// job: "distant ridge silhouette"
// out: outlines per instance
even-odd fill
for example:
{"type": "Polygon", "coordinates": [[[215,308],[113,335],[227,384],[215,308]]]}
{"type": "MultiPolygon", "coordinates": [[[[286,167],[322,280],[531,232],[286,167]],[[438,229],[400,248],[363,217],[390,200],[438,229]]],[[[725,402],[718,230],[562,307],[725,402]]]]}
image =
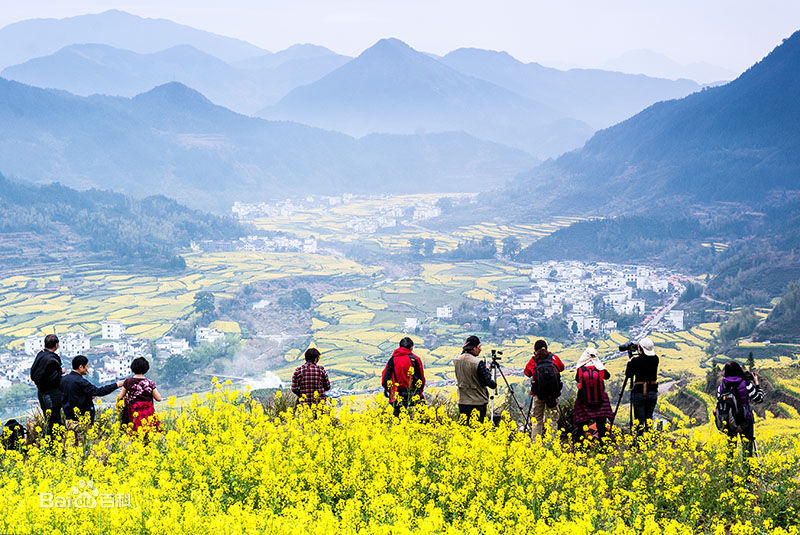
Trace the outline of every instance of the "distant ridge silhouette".
{"type": "Polygon", "coordinates": [[[768,55],[731,83],[699,92],[682,99],[655,104],[630,119],[594,135],[583,148],[546,163],[517,179],[506,195],[523,203],[532,198],[554,210],[564,206],[576,209],[639,211],[681,203],[732,201],[747,203],[763,202],[771,196],[800,190],[800,80],[800,32],[796,32],[768,55]]]}

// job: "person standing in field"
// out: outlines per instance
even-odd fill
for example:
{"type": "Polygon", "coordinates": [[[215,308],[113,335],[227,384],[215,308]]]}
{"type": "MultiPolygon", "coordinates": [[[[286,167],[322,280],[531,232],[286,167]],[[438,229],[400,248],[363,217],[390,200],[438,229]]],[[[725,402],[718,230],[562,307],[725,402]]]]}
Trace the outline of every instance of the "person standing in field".
{"type": "Polygon", "coordinates": [[[297,368],[293,374],[291,391],[297,396],[297,404],[304,403],[310,405],[314,404],[325,399],[326,397],[325,393],[331,389],[331,385],[326,371],[322,366],[318,365],[321,355],[318,349],[314,348],[308,348],[305,353],[305,364],[297,368]]]}
{"type": "Polygon", "coordinates": [[[483,422],[486,416],[489,399],[489,389],[493,389],[497,386],[483,360],[478,358],[482,348],[479,338],[473,335],[468,337],[462,349],[462,354],[453,359],[454,364],[458,391],[459,404],[459,414],[466,415],[466,423],[469,424],[473,413],[477,413],[478,421],[483,422]]]}
{"type": "Polygon", "coordinates": [[[534,343],[534,355],[524,369],[524,374],[532,379],[531,383],[532,409],[533,417],[536,423],[534,427],[534,436],[544,434],[545,421],[553,422],[557,416],[558,399],[563,385],[560,378],[560,372],[564,371],[565,366],[558,356],[550,352],[545,340],[540,339],[534,343]]]}
{"type": "Polygon", "coordinates": [[[658,390],[657,375],[659,359],[655,351],[653,341],[647,337],[638,342],[638,355],[629,360],[626,367],[626,377],[632,379],[631,401],[634,419],[638,421],[637,436],[641,436],[651,425],[658,397],[658,390]]]}
{"type": "Polygon", "coordinates": [[[123,381],[118,381],[98,388],[85,378],[89,371],[88,357],[79,355],[72,359],[72,372],[62,377],[60,388],[62,393],[65,418],[72,421],[79,421],[80,417],[89,413],[89,423],[93,423],[95,418],[95,410],[93,398],[104,396],[123,386],[123,381]]]}
{"type": "Polygon", "coordinates": [[[37,388],[37,394],[41,409],[47,424],[45,432],[45,436],[51,435],[55,425],[63,425],[61,417],[62,397],[60,386],[62,377],[65,372],[60,357],[56,352],[59,346],[59,339],[54,333],[44,337],[44,349],[36,355],[30,371],[30,376],[37,388]]]}
{"type": "Polygon", "coordinates": [[[736,439],[741,436],[745,456],[751,456],[754,449],[754,416],[750,403],[763,403],[764,394],[759,384],[757,376],[748,371],[744,371],[741,365],[734,361],[730,361],[724,365],[722,381],[718,388],[717,395],[718,404],[714,414],[716,419],[725,419],[731,421],[717,422],[718,426],[728,435],[731,454],[735,451],[736,439]],[[720,407],[727,398],[731,398],[733,410],[725,411],[719,415],[720,407]]]}
{"type": "Polygon", "coordinates": [[[608,420],[613,417],[613,413],[610,401],[604,385],[610,374],[605,368],[598,355],[597,349],[593,347],[588,347],[578,360],[575,380],[576,380],[578,388],[573,411],[573,421],[575,425],[575,440],[585,437],[584,426],[588,428],[589,436],[596,436],[601,439],[605,434],[608,420]]]}
{"type": "Polygon", "coordinates": [[[388,361],[382,375],[382,385],[385,393],[393,407],[395,416],[399,416],[403,406],[407,409],[411,406],[418,403],[425,403],[424,395],[425,379],[423,367],[420,359],[412,353],[414,342],[408,337],[404,337],[399,344],[388,361]]]}
{"type": "Polygon", "coordinates": [[[154,403],[162,400],[154,382],[144,376],[149,370],[149,363],[145,357],[138,357],[132,361],[130,368],[134,375],[124,381],[117,400],[124,400],[122,423],[131,423],[133,432],[137,431],[140,427],[160,429],[160,425],[155,414],[154,403]]]}

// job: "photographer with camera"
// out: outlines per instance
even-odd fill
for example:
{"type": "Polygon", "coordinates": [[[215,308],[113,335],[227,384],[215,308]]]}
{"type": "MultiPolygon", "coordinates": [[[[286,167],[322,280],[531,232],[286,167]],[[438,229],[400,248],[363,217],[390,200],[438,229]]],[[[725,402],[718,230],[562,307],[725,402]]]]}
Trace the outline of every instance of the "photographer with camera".
{"type": "Polygon", "coordinates": [[[557,417],[557,401],[563,385],[560,378],[560,372],[564,371],[565,367],[559,357],[549,351],[546,341],[540,339],[534,343],[534,355],[524,369],[524,374],[532,379],[531,383],[532,407],[533,417],[536,422],[533,436],[542,435],[544,431],[545,419],[552,421],[557,417]]]}
{"type": "MultiPolygon", "coordinates": [[[[654,342],[646,336],[636,344],[637,356],[630,358],[626,368],[626,379],[632,379],[631,400],[634,419],[638,421],[637,436],[641,436],[649,427],[652,420],[658,397],[658,390],[657,375],[659,360],[654,348],[654,342]]],[[[627,350],[631,353],[633,341],[627,346],[620,346],[621,351],[627,350]]]]}
{"type": "Polygon", "coordinates": [[[462,354],[453,359],[457,383],[459,414],[466,415],[466,423],[469,425],[473,412],[477,412],[478,422],[483,422],[486,416],[487,408],[490,397],[488,389],[495,389],[498,385],[492,378],[491,374],[484,361],[478,358],[481,351],[481,344],[479,338],[473,335],[468,337],[462,348],[462,354]]]}

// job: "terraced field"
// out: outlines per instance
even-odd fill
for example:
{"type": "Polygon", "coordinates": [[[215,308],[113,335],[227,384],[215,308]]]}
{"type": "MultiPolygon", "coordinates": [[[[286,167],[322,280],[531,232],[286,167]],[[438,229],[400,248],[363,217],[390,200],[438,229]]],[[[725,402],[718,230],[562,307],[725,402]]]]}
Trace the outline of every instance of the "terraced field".
{"type": "MultiPolygon", "coordinates": [[[[379,383],[378,376],[386,359],[402,337],[407,335],[403,329],[405,317],[416,317],[419,321],[435,318],[437,306],[458,304],[476,290],[487,292],[481,285],[493,290],[527,282],[525,271],[507,266],[498,267],[487,263],[470,262],[459,264],[424,264],[420,276],[402,280],[382,280],[369,287],[337,292],[318,298],[312,322],[311,343],[323,352],[323,362],[343,387],[359,389],[373,388],[379,383]]],[[[450,360],[459,349],[466,331],[462,326],[442,321],[432,321],[431,330],[440,339],[446,340],[447,344],[436,348],[425,348],[421,338],[413,335],[419,355],[425,364],[429,380],[448,380],[452,375],[450,360]]],[[[299,351],[291,351],[285,358],[287,365],[277,372],[285,381],[289,379],[300,357],[299,351]]]]}
{"type": "MultiPolygon", "coordinates": [[[[372,218],[390,213],[395,209],[413,208],[421,203],[434,204],[442,197],[455,198],[459,195],[419,194],[377,199],[361,199],[333,207],[306,208],[294,212],[290,215],[258,218],[251,221],[260,230],[289,233],[300,238],[312,237],[328,242],[358,243],[364,245],[371,245],[382,250],[396,252],[408,249],[410,240],[414,238],[433,239],[437,243],[433,253],[440,253],[456,249],[460,241],[492,237],[499,248],[504,238],[512,236],[518,238],[523,246],[584,218],[566,217],[557,217],[548,223],[527,225],[503,225],[492,223],[482,223],[460,227],[449,233],[437,232],[414,226],[399,226],[381,229],[376,233],[355,232],[347,223],[358,218],[372,218]]],[[[392,216],[400,223],[406,223],[403,216],[392,216]]]]}
{"type": "MultiPolygon", "coordinates": [[[[453,306],[466,298],[480,300],[484,291],[488,297],[507,287],[527,284],[527,269],[513,266],[486,262],[422,264],[420,276],[402,280],[383,280],[370,287],[336,292],[319,298],[314,313],[310,343],[320,349],[323,355],[323,363],[339,386],[359,390],[378,388],[380,374],[387,358],[396,347],[400,338],[407,335],[403,328],[405,317],[430,320],[426,325],[439,341],[434,347],[428,347],[422,338],[411,334],[416,346],[415,351],[422,359],[429,381],[446,381],[454,378],[451,359],[460,352],[461,345],[468,334],[477,334],[486,340],[487,333],[481,333],[476,325],[464,326],[434,319],[436,307],[446,304],[453,306]]],[[[662,357],[661,370],[666,377],[703,376],[709,358],[704,351],[719,329],[719,323],[705,323],[686,331],[651,334],[662,357]]],[[[538,336],[533,335],[504,340],[499,344],[485,344],[487,351],[492,347],[503,351],[503,365],[509,371],[519,373],[533,353],[533,345],[538,336]]],[[[574,364],[585,347],[582,343],[565,347],[553,342],[550,347],[569,365],[574,364]]],[[[623,335],[615,333],[607,338],[593,341],[602,354],[616,353],[618,346],[628,340],[623,335]]],[[[276,372],[285,380],[289,379],[301,356],[299,351],[294,350],[286,355],[286,365],[276,372]]],[[[622,377],[626,358],[616,358],[608,362],[609,371],[616,377],[622,377]]]]}
{"type": "MultiPolygon", "coordinates": [[[[19,273],[0,278],[0,335],[13,338],[12,347],[20,348],[25,336],[82,329],[92,336],[99,335],[99,322],[105,319],[122,321],[128,334],[155,339],[165,335],[174,320],[189,314],[197,291],[212,291],[218,298],[229,296],[248,283],[292,277],[334,278],[346,281],[345,288],[315,298],[308,334],[287,350],[276,373],[286,382],[302,359],[302,352],[309,345],[317,346],[336,386],[357,391],[377,389],[384,364],[402,336],[410,335],[416,342],[415,352],[422,358],[429,382],[442,382],[454,379],[451,359],[458,354],[466,335],[477,334],[486,341],[491,337],[481,332],[476,318],[461,318],[470,325],[435,319],[437,307],[448,305],[457,313],[462,302],[470,309],[493,302],[507,288],[529,285],[530,270],[511,263],[492,261],[422,263],[417,274],[391,279],[381,267],[363,265],[334,254],[232,252],[186,254],[187,270],[179,274],[147,275],[85,263],[66,272],[19,273]],[[425,324],[424,337],[404,330],[405,318],[414,318],[425,324]]],[[[474,224],[443,233],[403,225],[373,233],[355,233],[347,227],[354,217],[369,218],[397,208],[436,203],[440,195],[418,195],[351,202],[345,205],[302,210],[289,216],[258,219],[253,222],[261,228],[300,237],[313,236],[325,242],[362,243],[390,253],[407,250],[411,237],[436,239],[436,253],[454,249],[460,240],[493,238],[499,246],[505,237],[514,236],[524,245],[580,219],[560,217],[546,224],[524,225],[474,224]]],[[[705,351],[719,331],[719,323],[704,323],[684,332],[651,334],[661,358],[661,374],[669,379],[703,378],[711,362],[705,351]]],[[[487,351],[493,347],[504,352],[502,362],[513,383],[521,380],[518,374],[532,355],[536,334],[484,344],[487,351]]],[[[757,424],[767,433],[794,429],[795,423],[767,414],[757,424]]],[[[553,342],[550,346],[571,368],[586,344],[565,346],[553,342]]],[[[620,334],[593,342],[603,354],[615,353],[618,345],[628,341],[620,334]]],[[[774,365],[786,366],[797,361],[800,350],[787,347],[786,355],[773,358],[774,365]]],[[[779,380],[778,386],[793,395],[800,395],[800,385],[794,377],[779,380]]],[[[608,361],[608,368],[618,382],[627,360],[623,357],[608,361]]],[[[710,401],[697,384],[685,391],[708,409],[710,401]]],[[[681,417],[682,412],[669,395],[663,397],[664,413],[681,417]]],[[[211,325],[227,333],[242,332],[236,322],[220,321],[211,325]]],[[[740,347],[764,350],[764,344],[742,343],[740,347]]],[[[792,407],[780,409],[781,414],[792,414],[792,407]]],[[[758,309],[757,314],[764,318],[769,309],[758,309]]],[[[568,371],[565,382],[572,379],[568,371]]]]}
{"type": "Polygon", "coordinates": [[[154,339],[161,337],[171,328],[171,322],[189,313],[196,293],[200,291],[210,291],[223,298],[242,285],[258,281],[294,276],[371,276],[377,269],[334,256],[285,253],[233,252],[186,255],[187,271],[179,276],[154,276],[123,272],[94,265],[79,266],[69,273],[49,273],[10,276],[0,280],[0,335],[15,338],[12,347],[19,348],[25,336],[82,329],[92,336],[100,334],[99,323],[105,319],[120,321],[125,325],[127,334],[154,339]]]}

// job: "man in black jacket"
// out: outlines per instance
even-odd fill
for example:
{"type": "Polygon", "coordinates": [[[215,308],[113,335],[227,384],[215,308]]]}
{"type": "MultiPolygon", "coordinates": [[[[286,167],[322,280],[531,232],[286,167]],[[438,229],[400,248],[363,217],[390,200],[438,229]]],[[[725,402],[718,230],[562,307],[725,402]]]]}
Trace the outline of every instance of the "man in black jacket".
{"type": "Polygon", "coordinates": [[[44,416],[48,423],[45,435],[51,435],[55,424],[63,425],[61,418],[62,398],[60,388],[61,377],[65,373],[59,356],[56,352],[59,345],[59,341],[57,335],[52,334],[46,336],[44,340],[44,349],[37,354],[31,368],[30,375],[38,390],[38,398],[44,416]]]}
{"type": "Polygon", "coordinates": [[[62,393],[64,414],[67,420],[78,421],[83,414],[90,413],[90,423],[94,423],[95,411],[93,397],[101,397],[109,394],[123,385],[123,381],[118,381],[98,388],[84,377],[88,372],[89,368],[87,356],[79,355],[72,360],[72,371],[61,379],[60,389],[62,393]]]}
{"type": "Polygon", "coordinates": [[[657,378],[659,359],[654,348],[654,342],[647,336],[638,342],[638,355],[629,360],[626,367],[626,377],[632,379],[631,401],[634,419],[638,421],[637,436],[641,436],[650,427],[653,417],[658,398],[658,385],[657,378]]]}

